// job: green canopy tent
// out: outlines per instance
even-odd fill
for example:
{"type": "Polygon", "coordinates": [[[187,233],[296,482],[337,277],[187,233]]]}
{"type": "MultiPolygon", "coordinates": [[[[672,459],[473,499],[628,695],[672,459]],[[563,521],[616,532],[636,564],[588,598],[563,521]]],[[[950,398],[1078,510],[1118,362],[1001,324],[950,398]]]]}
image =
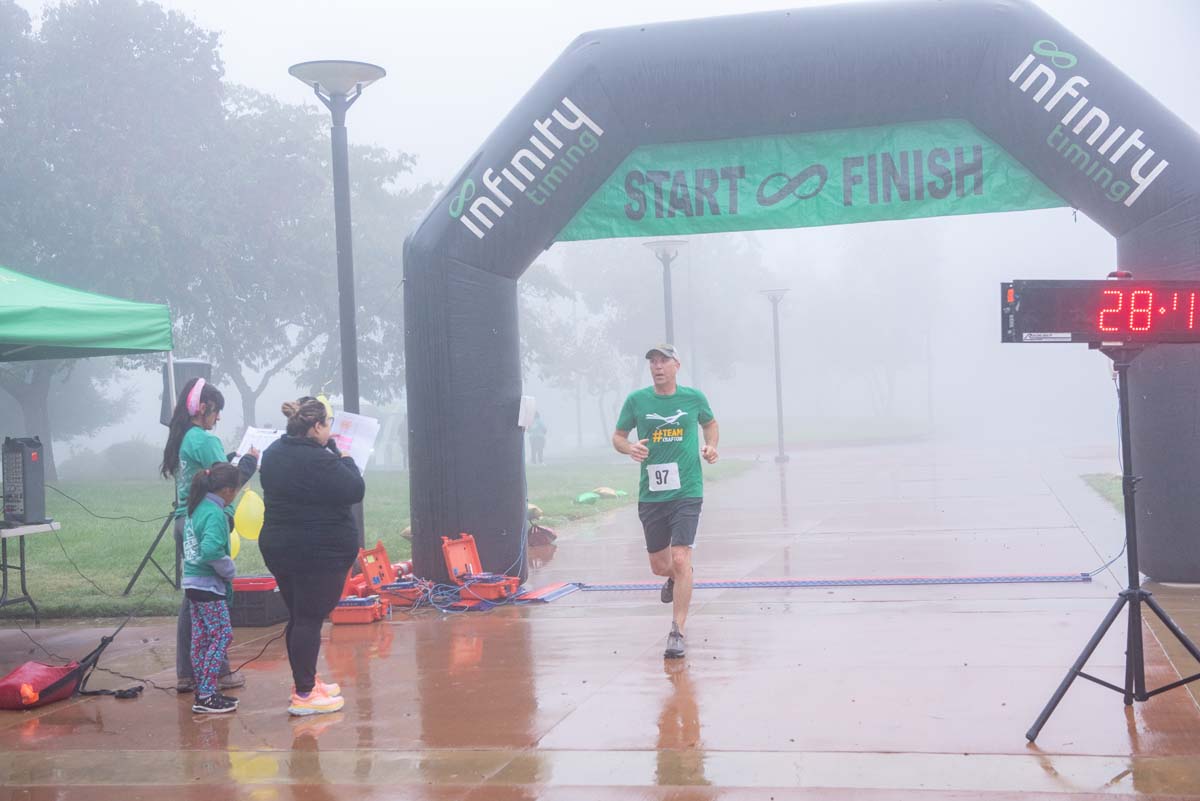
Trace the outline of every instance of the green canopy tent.
{"type": "MultiPolygon", "coordinates": [[[[33,278],[0,266],[0,363],[54,359],[70,359],[167,351],[169,361],[173,343],[169,308],[165,305],[134,302],[86,292],[33,278]]],[[[3,587],[0,591],[0,606],[29,602],[37,619],[37,609],[26,587],[26,560],[25,535],[17,536],[19,544],[17,562],[10,562],[7,551],[7,539],[0,538],[0,562],[5,566],[3,587]],[[8,573],[11,569],[18,574],[21,597],[8,598],[8,573]]],[[[57,523],[25,528],[31,531],[57,529],[57,523]]],[[[143,563],[150,560],[154,548],[166,529],[165,525],[143,563]]]]}
{"type": "Polygon", "coordinates": [[[165,305],[134,302],[91,293],[36,279],[0,266],[0,362],[77,358],[165,351],[171,351],[173,346],[169,308],[165,305]]]}

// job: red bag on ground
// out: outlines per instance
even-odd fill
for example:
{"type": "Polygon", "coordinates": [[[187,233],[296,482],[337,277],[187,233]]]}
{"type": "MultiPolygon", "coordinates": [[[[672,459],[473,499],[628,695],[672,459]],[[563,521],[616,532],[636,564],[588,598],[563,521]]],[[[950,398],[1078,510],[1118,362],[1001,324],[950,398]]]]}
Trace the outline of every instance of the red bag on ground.
{"type": "Polygon", "coordinates": [[[0,709],[9,710],[30,709],[68,698],[75,693],[84,672],[78,662],[72,662],[63,666],[54,666],[36,662],[25,662],[0,680],[0,709]]]}

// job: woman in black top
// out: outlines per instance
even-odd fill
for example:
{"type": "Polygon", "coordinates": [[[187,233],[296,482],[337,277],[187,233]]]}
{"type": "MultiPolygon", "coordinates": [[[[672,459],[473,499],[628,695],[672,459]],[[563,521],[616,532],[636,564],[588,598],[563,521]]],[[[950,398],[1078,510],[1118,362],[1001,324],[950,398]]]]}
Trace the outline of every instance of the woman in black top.
{"type": "Polygon", "coordinates": [[[364,498],[365,486],[361,473],[350,456],[342,456],[331,436],[331,422],[321,401],[308,397],[282,404],[282,411],[288,419],[286,435],[269,446],[263,454],[260,474],[265,506],[264,522],[259,543],[267,567],[275,577],[290,616],[286,632],[287,649],[295,683],[288,713],[305,716],[341,710],[340,687],[320,682],[316,675],[322,623],[336,606],[349,569],[358,553],[358,533],[350,508],[364,498]]]}

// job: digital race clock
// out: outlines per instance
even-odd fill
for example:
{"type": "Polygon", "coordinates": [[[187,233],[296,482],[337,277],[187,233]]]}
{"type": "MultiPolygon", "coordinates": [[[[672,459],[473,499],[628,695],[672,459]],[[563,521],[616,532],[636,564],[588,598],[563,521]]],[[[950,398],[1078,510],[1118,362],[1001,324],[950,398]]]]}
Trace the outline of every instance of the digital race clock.
{"type": "Polygon", "coordinates": [[[1200,281],[1151,281],[1117,279],[1113,280],[1020,280],[1001,284],[1002,318],[1002,342],[1035,343],[1112,343],[1139,344],[1200,342],[1200,281]]]}

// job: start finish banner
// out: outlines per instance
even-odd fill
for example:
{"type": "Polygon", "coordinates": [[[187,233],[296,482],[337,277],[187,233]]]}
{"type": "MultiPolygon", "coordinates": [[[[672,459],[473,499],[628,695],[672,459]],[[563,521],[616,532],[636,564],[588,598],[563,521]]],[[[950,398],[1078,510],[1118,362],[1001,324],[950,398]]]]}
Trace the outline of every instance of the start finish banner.
{"type": "Polygon", "coordinates": [[[557,236],[557,241],[673,235],[830,225],[871,221],[1059,207],[1068,205],[997,145],[964,120],[942,120],[893,126],[717,141],[644,146],[634,151],[557,236]]]}

